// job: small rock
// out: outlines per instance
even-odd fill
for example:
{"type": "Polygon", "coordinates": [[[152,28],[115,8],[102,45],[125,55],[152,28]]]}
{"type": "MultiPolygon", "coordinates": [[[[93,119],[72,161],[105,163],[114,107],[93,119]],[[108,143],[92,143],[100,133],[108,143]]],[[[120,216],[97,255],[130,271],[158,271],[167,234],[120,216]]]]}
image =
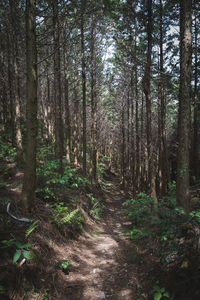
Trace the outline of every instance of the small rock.
{"type": "Polygon", "coordinates": [[[105,299],[105,293],[101,291],[97,297],[99,299],[105,299]]]}
{"type": "Polygon", "coordinates": [[[103,270],[96,268],[97,269],[93,269],[93,273],[96,274],[94,273],[99,273],[103,272],[103,270]]]}
{"type": "Polygon", "coordinates": [[[142,289],[142,286],[139,284],[137,284],[137,288],[140,289],[142,289]]]}
{"type": "Polygon", "coordinates": [[[105,261],[101,261],[99,265],[106,265],[108,263],[105,261]]]}
{"type": "Polygon", "coordinates": [[[93,284],[96,285],[98,284],[98,281],[97,280],[93,280],[93,284]]]}

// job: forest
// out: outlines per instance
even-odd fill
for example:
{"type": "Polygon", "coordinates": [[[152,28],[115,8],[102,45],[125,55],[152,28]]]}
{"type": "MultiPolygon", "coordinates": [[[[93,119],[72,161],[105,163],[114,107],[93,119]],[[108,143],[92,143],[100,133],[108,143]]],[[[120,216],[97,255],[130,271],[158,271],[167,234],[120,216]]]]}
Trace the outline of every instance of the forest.
{"type": "Polygon", "coordinates": [[[180,300],[200,300],[200,79],[200,4],[198,0],[35,0],[0,0],[0,231],[0,300],[90,300],[100,299],[123,300],[180,300]]]}

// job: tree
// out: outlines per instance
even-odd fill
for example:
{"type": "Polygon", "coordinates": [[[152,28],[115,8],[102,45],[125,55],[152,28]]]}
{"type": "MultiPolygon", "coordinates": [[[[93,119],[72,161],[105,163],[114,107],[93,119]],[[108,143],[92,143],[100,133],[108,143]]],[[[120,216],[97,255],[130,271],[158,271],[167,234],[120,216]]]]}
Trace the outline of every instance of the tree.
{"type": "Polygon", "coordinates": [[[190,142],[190,112],[191,90],[192,58],[192,0],[181,0],[180,3],[180,79],[179,102],[179,113],[178,136],[178,150],[177,173],[177,195],[176,193],[177,204],[183,207],[188,213],[190,202],[189,179],[189,164],[190,142]]]}
{"type": "Polygon", "coordinates": [[[27,137],[26,150],[25,169],[24,176],[22,196],[22,200],[26,211],[31,211],[34,205],[35,196],[36,178],[36,148],[37,126],[37,60],[36,37],[36,24],[35,20],[36,8],[36,0],[26,0],[26,70],[27,74],[26,89],[26,98],[27,96],[26,111],[27,137]]]}
{"type": "Polygon", "coordinates": [[[91,47],[91,97],[91,140],[92,164],[92,181],[96,182],[97,178],[97,140],[96,142],[97,136],[97,100],[96,71],[97,66],[96,65],[96,42],[95,37],[96,21],[94,15],[92,15],[91,26],[91,43],[90,41],[91,47]]]}
{"type": "Polygon", "coordinates": [[[160,107],[158,114],[159,132],[158,136],[159,144],[159,164],[158,169],[159,167],[160,191],[159,189],[160,195],[166,194],[167,190],[167,186],[169,174],[168,167],[167,147],[166,134],[166,98],[165,94],[164,77],[164,70],[163,63],[164,65],[163,43],[163,2],[164,1],[160,0],[159,7],[159,46],[160,50],[159,57],[160,72],[159,77],[159,109],[160,107]]]}
{"type": "Polygon", "coordinates": [[[59,172],[62,173],[63,171],[62,161],[63,157],[64,149],[63,125],[62,114],[61,91],[60,67],[60,44],[59,46],[60,38],[59,18],[58,13],[58,0],[56,0],[52,2],[53,8],[53,16],[54,38],[54,83],[55,111],[55,143],[56,141],[55,150],[56,158],[60,160],[59,172]]]}
{"type": "Polygon", "coordinates": [[[151,100],[150,79],[151,58],[152,52],[152,26],[153,22],[152,17],[152,0],[148,0],[147,3],[147,11],[148,15],[147,30],[148,45],[147,54],[147,60],[145,68],[145,71],[143,79],[143,88],[146,100],[146,117],[147,127],[146,125],[147,131],[147,142],[148,162],[148,176],[149,192],[156,202],[156,198],[155,185],[154,162],[153,150],[152,141],[152,115],[151,100]]]}
{"type": "Polygon", "coordinates": [[[82,163],[83,167],[83,171],[84,175],[86,175],[87,167],[86,163],[87,145],[87,141],[86,132],[87,128],[86,117],[86,75],[85,52],[85,47],[84,28],[84,13],[86,4],[86,0],[81,0],[81,52],[82,72],[82,119],[83,125],[82,144],[83,149],[82,151],[82,155],[83,155],[82,159],[83,159],[82,163]]]}

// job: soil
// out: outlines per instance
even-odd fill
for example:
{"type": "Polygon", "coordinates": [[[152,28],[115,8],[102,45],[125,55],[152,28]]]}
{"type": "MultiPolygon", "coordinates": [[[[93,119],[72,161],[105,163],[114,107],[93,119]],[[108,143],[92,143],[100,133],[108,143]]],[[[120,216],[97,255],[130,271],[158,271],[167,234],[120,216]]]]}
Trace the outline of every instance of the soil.
{"type": "MultiPolygon", "coordinates": [[[[12,258],[15,248],[0,249],[1,254],[0,265],[0,285],[5,286],[6,296],[0,295],[0,299],[25,300],[92,300],[99,299],[122,300],[136,300],[153,299],[152,287],[158,280],[170,288],[179,274],[161,270],[159,260],[150,246],[144,241],[130,241],[126,234],[131,224],[127,220],[123,203],[129,197],[120,190],[116,177],[107,183],[107,188],[100,194],[104,196],[104,213],[99,221],[92,219],[85,213],[87,225],[79,236],[69,238],[71,232],[76,228],[66,231],[62,228],[58,228],[50,222],[50,211],[47,204],[38,199],[35,215],[39,222],[39,226],[27,240],[33,244],[33,249],[37,256],[37,261],[26,262],[21,266],[12,263],[12,258]],[[66,272],[58,267],[58,262],[69,259],[70,265],[66,272]]],[[[13,238],[22,241],[29,225],[10,218],[6,212],[6,206],[8,199],[12,201],[12,210],[16,209],[21,192],[17,187],[21,181],[23,173],[19,172],[10,182],[12,188],[0,190],[0,197],[2,201],[0,215],[3,221],[0,226],[0,240],[13,238]]],[[[187,277],[195,274],[198,282],[199,276],[198,267],[194,272],[194,266],[188,270],[189,273],[181,277],[182,282],[186,280],[184,285],[187,290],[183,290],[178,296],[179,286],[174,285],[170,300],[185,299],[200,299],[200,289],[196,287],[197,283],[193,287],[187,277]],[[194,293],[190,292],[195,289],[194,293]]],[[[156,241],[151,241],[154,245],[156,241]]]]}

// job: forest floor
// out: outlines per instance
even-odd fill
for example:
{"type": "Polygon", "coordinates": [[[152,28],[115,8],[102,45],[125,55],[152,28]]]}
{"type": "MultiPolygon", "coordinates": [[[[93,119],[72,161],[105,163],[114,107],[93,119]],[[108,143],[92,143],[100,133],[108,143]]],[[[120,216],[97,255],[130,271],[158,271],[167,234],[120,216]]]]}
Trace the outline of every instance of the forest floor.
{"type": "MultiPolygon", "coordinates": [[[[0,268],[0,285],[4,286],[6,291],[5,296],[0,295],[0,299],[25,300],[93,300],[97,299],[124,300],[132,300],[153,299],[153,285],[160,281],[165,282],[169,281],[170,274],[160,271],[160,262],[150,245],[143,241],[130,241],[126,234],[132,224],[127,220],[123,203],[128,198],[120,189],[116,179],[112,178],[107,184],[106,190],[103,191],[104,197],[104,211],[99,221],[89,219],[80,236],[71,239],[49,221],[49,214],[48,207],[38,199],[38,204],[36,215],[39,220],[39,227],[29,239],[38,258],[37,263],[33,261],[27,262],[21,266],[12,263],[13,249],[1,249],[0,268]],[[57,261],[70,261],[70,265],[66,272],[56,266],[57,261]]],[[[21,241],[29,225],[10,218],[6,212],[6,205],[2,205],[0,213],[2,220],[0,227],[0,240],[14,238],[21,241]]],[[[0,191],[0,199],[11,199],[14,209],[21,192],[17,187],[21,182],[23,174],[18,172],[12,182],[12,188],[0,191]]],[[[190,298],[175,297],[172,292],[169,300],[184,299],[190,300],[190,298]]],[[[199,289],[196,297],[193,293],[192,299],[199,299],[199,289]]],[[[177,274],[173,273],[171,277],[172,284],[177,274]]],[[[192,269],[189,275],[193,274],[192,269]]]]}

